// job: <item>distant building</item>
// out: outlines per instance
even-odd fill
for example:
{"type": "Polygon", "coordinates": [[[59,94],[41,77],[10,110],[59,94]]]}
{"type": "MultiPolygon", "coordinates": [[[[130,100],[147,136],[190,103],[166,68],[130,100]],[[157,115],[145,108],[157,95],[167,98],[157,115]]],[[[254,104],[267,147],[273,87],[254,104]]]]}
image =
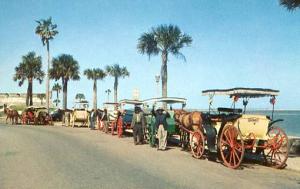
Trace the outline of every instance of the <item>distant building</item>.
{"type": "MultiPolygon", "coordinates": [[[[12,105],[26,105],[26,93],[0,93],[0,106],[5,105],[3,104],[12,105]]],[[[32,101],[33,99],[33,105],[39,106],[47,104],[46,103],[45,93],[37,93],[33,95],[32,101]]],[[[52,106],[51,94],[50,97],[50,106],[52,106]]]]}

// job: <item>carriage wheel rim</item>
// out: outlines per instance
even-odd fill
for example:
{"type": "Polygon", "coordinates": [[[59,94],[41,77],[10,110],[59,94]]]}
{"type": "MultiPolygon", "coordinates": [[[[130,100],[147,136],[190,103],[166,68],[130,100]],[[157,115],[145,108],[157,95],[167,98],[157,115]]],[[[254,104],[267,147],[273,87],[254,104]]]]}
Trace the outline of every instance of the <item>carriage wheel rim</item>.
{"type": "Polygon", "coordinates": [[[197,131],[193,133],[191,141],[191,149],[193,156],[194,157],[198,159],[201,158],[204,152],[204,137],[202,133],[198,131],[197,131]]]}
{"type": "Polygon", "coordinates": [[[229,125],[223,128],[220,138],[220,144],[219,142],[220,148],[220,153],[223,160],[224,165],[230,168],[236,169],[241,163],[243,159],[244,153],[244,144],[242,139],[241,141],[241,135],[239,131],[233,125],[229,125]],[[239,135],[240,140],[237,140],[237,139],[239,135]]]}
{"type": "Polygon", "coordinates": [[[288,138],[286,134],[281,128],[275,126],[271,128],[268,133],[268,137],[272,137],[272,138],[268,140],[272,142],[271,144],[268,144],[267,148],[264,150],[268,152],[264,154],[267,162],[267,165],[271,167],[280,169],[285,167],[287,159],[288,159],[288,138]],[[270,136],[273,134],[275,134],[275,136],[270,136]],[[284,148],[287,150],[282,149],[280,148],[284,148]]]}

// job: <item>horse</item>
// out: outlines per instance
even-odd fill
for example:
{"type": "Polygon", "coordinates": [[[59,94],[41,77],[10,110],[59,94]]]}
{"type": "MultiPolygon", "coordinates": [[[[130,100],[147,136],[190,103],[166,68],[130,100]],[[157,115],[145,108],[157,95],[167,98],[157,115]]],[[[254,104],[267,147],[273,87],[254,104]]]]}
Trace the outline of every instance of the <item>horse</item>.
{"type": "Polygon", "coordinates": [[[18,124],[18,120],[20,116],[17,110],[12,109],[7,107],[6,103],[4,106],[4,113],[5,113],[7,117],[6,118],[6,125],[9,118],[10,120],[12,125],[13,124],[18,124]]]}
{"type": "Polygon", "coordinates": [[[184,110],[175,110],[174,113],[174,118],[177,123],[182,126],[189,130],[194,131],[203,131],[202,124],[203,120],[202,119],[202,112],[196,111],[188,112],[184,110]]]}
{"type": "MultiPolygon", "coordinates": [[[[178,125],[183,127],[192,132],[198,131],[202,131],[203,133],[202,121],[203,123],[202,116],[202,112],[197,111],[189,112],[181,109],[179,110],[174,110],[174,118],[177,124],[178,125]]],[[[188,133],[182,130],[179,131],[181,131],[180,136],[180,142],[182,146],[182,148],[186,148],[188,146],[190,139],[190,133],[188,133]]]]}

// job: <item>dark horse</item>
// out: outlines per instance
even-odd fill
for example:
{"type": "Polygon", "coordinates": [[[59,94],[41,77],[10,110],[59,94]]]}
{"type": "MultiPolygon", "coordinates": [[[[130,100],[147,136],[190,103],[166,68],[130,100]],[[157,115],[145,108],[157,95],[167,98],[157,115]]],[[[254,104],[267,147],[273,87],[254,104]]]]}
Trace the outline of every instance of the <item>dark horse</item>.
{"type": "Polygon", "coordinates": [[[16,112],[18,111],[7,107],[6,103],[5,105],[4,103],[4,113],[5,113],[7,117],[6,118],[6,125],[9,118],[11,122],[11,124],[18,124],[18,120],[20,116],[18,112],[16,112]]]}

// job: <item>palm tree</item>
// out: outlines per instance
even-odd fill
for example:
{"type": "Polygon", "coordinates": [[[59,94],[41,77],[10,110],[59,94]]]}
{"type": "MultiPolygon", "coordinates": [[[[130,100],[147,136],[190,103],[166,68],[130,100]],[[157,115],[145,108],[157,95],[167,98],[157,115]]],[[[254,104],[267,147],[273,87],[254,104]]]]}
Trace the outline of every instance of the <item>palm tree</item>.
{"type": "Polygon", "coordinates": [[[107,74],[113,77],[114,77],[114,102],[117,103],[118,101],[118,97],[117,99],[118,93],[118,82],[119,78],[122,78],[129,77],[129,73],[126,67],[120,67],[119,64],[115,64],[111,66],[106,66],[106,70],[107,74]]]}
{"type": "Polygon", "coordinates": [[[60,83],[55,83],[52,88],[52,91],[56,91],[56,100],[53,101],[56,105],[57,108],[59,102],[60,102],[59,98],[59,94],[62,88],[61,89],[61,85],[58,84],[60,83]]]}
{"type": "Polygon", "coordinates": [[[84,75],[86,75],[89,80],[93,80],[93,109],[97,109],[97,80],[102,80],[106,77],[106,73],[101,69],[97,68],[98,69],[87,69],[84,71],[84,75]]]}
{"type": "Polygon", "coordinates": [[[185,57],[180,51],[184,46],[188,46],[192,43],[192,39],[189,35],[182,33],[178,26],[170,25],[161,25],[153,29],[150,32],[142,34],[138,41],[138,47],[137,45],[138,51],[142,54],[147,54],[150,60],[150,56],[161,54],[162,62],[161,70],[162,90],[162,96],[167,98],[167,78],[168,80],[167,69],[168,55],[171,54],[177,57],[182,58],[185,62],[185,57]]]}
{"type": "Polygon", "coordinates": [[[47,19],[42,19],[38,21],[35,21],[39,24],[38,25],[35,30],[35,33],[40,36],[42,43],[45,47],[46,44],[47,52],[47,60],[48,60],[46,76],[46,106],[49,112],[49,76],[50,62],[50,58],[49,41],[51,40],[55,37],[54,36],[58,34],[58,33],[57,29],[56,31],[57,25],[52,23],[52,18],[50,17],[47,19]]]}
{"type": "Polygon", "coordinates": [[[77,61],[73,58],[73,56],[65,54],[63,54],[53,59],[52,64],[52,68],[49,70],[50,78],[53,79],[57,80],[62,79],[63,93],[63,109],[67,109],[67,92],[68,82],[71,80],[79,80],[80,78],[79,65],[77,61]]]}
{"type": "Polygon", "coordinates": [[[56,99],[52,101],[56,104],[56,108],[60,102],[60,100],[59,99],[56,99]]]}
{"type": "Polygon", "coordinates": [[[37,94],[37,99],[38,97],[41,101],[41,105],[43,105],[43,99],[47,96],[45,94],[41,93],[39,94],[37,94]]]}
{"type": "Polygon", "coordinates": [[[85,95],[82,93],[77,93],[75,97],[75,99],[79,101],[80,102],[83,100],[85,100],[85,95]]]}
{"type": "Polygon", "coordinates": [[[106,95],[107,93],[107,102],[109,102],[109,96],[111,92],[110,88],[109,90],[108,88],[107,90],[105,90],[106,95]]]}
{"type": "Polygon", "coordinates": [[[285,7],[289,10],[295,10],[295,9],[300,7],[300,0],[280,0],[280,5],[284,6],[285,7]]]}
{"type": "Polygon", "coordinates": [[[15,69],[15,74],[13,78],[14,81],[18,81],[19,86],[22,86],[25,80],[28,80],[28,85],[26,99],[26,106],[33,105],[32,97],[32,93],[33,81],[34,79],[38,80],[41,85],[42,82],[45,74],[42,70],[42,63],[41,56],[36,56],[35,52],[29,52],[28,54],[23,56],[22,58],[22,62],[15,69]]]}

